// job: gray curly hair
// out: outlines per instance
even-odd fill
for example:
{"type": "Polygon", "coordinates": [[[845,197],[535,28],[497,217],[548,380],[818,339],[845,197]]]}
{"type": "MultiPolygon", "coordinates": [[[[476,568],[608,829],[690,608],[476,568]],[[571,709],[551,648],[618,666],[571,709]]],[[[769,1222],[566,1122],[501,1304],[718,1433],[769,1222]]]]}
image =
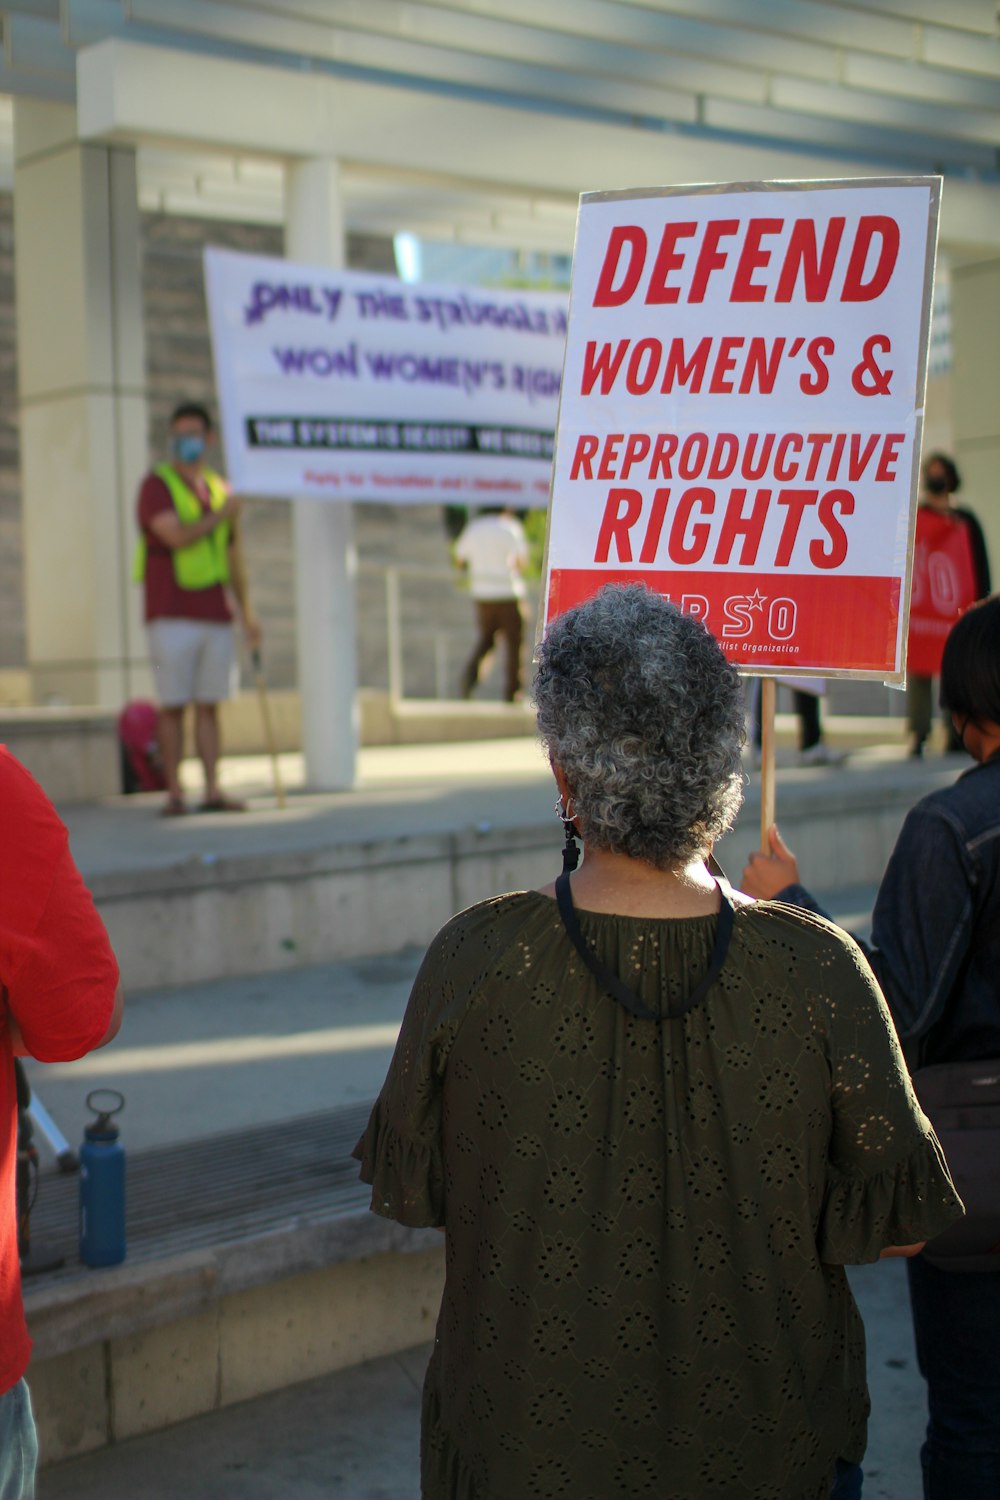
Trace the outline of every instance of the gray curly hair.
{"type": "Polygon", "coordinates": [[[706,628],[661,596],[639,585],[606,585],[598,594],[554,620],[542,641],[534,690],[538,727],[551,759],[562,768],[568,781],[581,834],[590,846],[629,855],[660,869],[673,869],[706,855],[713,843],[730,828],[742,800],[741,750],[745,735],[742,691],[738,675],[706,628]]]}

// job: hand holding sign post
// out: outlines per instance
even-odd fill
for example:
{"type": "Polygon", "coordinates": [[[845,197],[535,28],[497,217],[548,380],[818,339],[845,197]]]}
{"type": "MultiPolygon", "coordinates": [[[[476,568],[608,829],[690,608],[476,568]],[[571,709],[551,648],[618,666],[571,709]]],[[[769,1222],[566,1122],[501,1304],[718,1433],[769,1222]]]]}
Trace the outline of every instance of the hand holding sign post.
{"type": "MultiPolygon", "coordinates": [[[[613,581],[643,581],[704,620],[732,661],[745,672],[903,680],[908,588],[940,182],[936,177],[751,184],[583,195],[580,208],[549,527],[546,621],[613,581]]],[[[772,707],[764,720],[764,800],[773,799],[772,707]]]]}

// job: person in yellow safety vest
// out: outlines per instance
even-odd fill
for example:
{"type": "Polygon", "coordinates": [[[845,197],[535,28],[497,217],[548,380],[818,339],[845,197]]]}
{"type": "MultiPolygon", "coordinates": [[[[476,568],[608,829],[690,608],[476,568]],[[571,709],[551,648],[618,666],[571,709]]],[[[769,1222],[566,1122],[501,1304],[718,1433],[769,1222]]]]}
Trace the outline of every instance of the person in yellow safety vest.
{"type": "Polygon", "coordinates": [[[203,461],[214,431],[209,413],[200,403],[184,402],[173,411],[170,424],[170,462],[156,465],[142,482],[137,507],[140,536],[134,576],[144,585],[144,614],[160,711],[158,740],[168,795],[162,811],[168,817],[187,812],[179,778],[184,739],[184,715],[187,704],[195,705],[195,747],[205,772],[204,811],[241,811],[244,804],[221,793],[217,777],[220,748],[218,704],[232,694],[235,677],[234,615],[238,615],[251,650],[259,646],[262,631],[249,603],[239,537],[240,501],[203,461]]]}

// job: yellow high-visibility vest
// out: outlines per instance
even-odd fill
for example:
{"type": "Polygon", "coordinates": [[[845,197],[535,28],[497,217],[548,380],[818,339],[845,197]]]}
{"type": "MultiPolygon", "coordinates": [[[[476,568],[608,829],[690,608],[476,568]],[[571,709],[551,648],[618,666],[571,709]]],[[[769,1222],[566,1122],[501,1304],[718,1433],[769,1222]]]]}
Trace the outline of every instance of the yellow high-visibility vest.
{"type": "MultiPolygon", "coordinates": [[[[228,550],[231,533],[230,523],[224,520],[211,533],[171,552],[175,581],[184,590],[203,590],[217,583],[225,584],[230,581],[228,550]]],[[[201,502],[177,471],[167,464],[159,464],[152,471],[166,483],[179,520],[185,525],[202,519],[204,513],[201,502]]],[[[222,477],[210,470],[203,470],[202,475],[209,492],[211,509],[218,510],[224,505],[229,494],[222,477]]],[[[139,582],[146,576],[147,542],[144,535],[139,538],[133,569],[133,580],[139,582]]]]}

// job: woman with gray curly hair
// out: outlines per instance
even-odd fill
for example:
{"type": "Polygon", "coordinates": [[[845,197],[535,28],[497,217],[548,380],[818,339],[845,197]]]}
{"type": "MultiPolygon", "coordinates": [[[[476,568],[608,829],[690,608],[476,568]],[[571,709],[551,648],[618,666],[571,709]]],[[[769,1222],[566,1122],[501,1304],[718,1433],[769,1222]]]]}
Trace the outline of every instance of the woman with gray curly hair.
{"type": "Polygon", "coordinates": [[[456,916],[433,941],[416,980],[388,1077],[357,1150],[375,1211],[409,1225],[446,1229],[446,1283],[423,1399],[421,1464],[423,1500],[823,1500],[858,1496],[867,1407],[863,1334],[843,1265],[913,1251],[962,1212],[931,1129],[915,1104],[882,997],[857,948],[843,932],[808,914],[736,896],[706,863],[740,807],[742,696],[737,675],[703,626],[642,586],[612,586],[553,622],[542,644],[535,690],[539,729],[552,761],[567,838],[563,873],[552,885],[495,897],[456,916]],[[586,856],[576,869],[576,836],[586,856]]]}
{"type": "Polygon", "coordinates": [[[607,587],[587,606],[570,612],[555,623],[543,643],[534,691],[538,724],[565,801],[568,786],[590,857],[598,848],[663,871],[679,870],[703,858],[730,826],[742,801],[743,694],[738,676],[705,628],[640,585],[607,587]]]}

